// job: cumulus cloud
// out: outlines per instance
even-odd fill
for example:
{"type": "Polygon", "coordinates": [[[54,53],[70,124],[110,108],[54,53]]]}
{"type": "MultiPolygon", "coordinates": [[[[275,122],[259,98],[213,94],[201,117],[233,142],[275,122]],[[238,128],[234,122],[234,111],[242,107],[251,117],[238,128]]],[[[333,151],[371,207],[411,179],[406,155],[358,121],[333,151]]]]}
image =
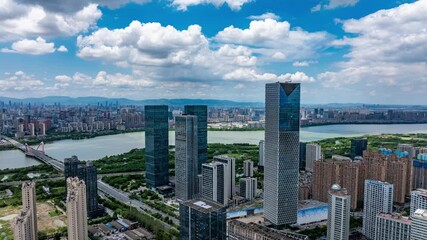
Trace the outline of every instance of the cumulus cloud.
{"type": "Polygon", "coordinates": [[[63,45],[62,45],[56,50],[59,52],[68,52],[68,49],[63,45]]]}
{"type": "Polygon", "coordinates": [[[377,88],[377,95],[385,94],[389,87],[400,87],[402,88],[408,84],[423,86],[427,86],[427,67],[426,63],[427,49],[427,32],[426,28],[427,24],[427,0],[421,0],[416,2],[408,4],[404,4],[392,9],[378,11],[359,19],[352,19],[343,21],[343,29],[350,35],[339,40],[334,41],[333,45],[340,47],[344,46],[350,48],[349,52],[346,56],[347,60],[337,64],[341,68],[337,71],[320,73],[317,78],[327,87],[347,88],[349,87],[363,91],[367,88],[377,88]]]}
{"type": "Polygon", "coordinates": [[[312,12],[316,12],[322,10],[322,9],[327,10],[329,10],[339,8],[348,7],[356,5],[359,1],[360,0],[326,0],[328,1],[324,1],[318,4],[311,9],[312,12]]]}
{"type": "Polygon", "coordinates": [[[229,80],[234,80],[257,81],[286,81],[309,82],[313,82],[316,80],[312,77],[308,77],[304,72],[289,73],[278,75],[271,73],[265,73],[261,74],[257,73],[255,69],[249,69],[251,70],[239,68],[229,73],[224,76],[224,79],[229,80]]]}
{"type": "Polygon", "coordinates": [[[212,4],[217,7],[219,7],[225,4],[227,4],[230,8],[231,9],[236,11],[240,10],[243,5],[247,3],[251,2],[251,0],[171,0],[171,5],[177,7],[177,9],[184,11],[186,11],[188,7],[197,5],[206,4],[212,4]]]}
{"type": "Polygon", "coordinates": [[[0,78],[0,92],[15,91],[19,91],[32,90],[37,89],[43,86],[45,84],[40,80],[36,79],[34,76],[26,74],[26,73],[22,71],[18,71],[13,74],[7,74],[2,78],[0,78]]]}
{"type": "MultiPolygon", "coordinates": [[[[27,5],[15,2],[12,0],[0,0],[0,5],[2,5],[2,9],[0,9],[0,41],[9,41],[18,40],[24,38],[39,36],[45,37],[56,36],[72,36],[77,34],[77,33],[86,31],[91,27],[95,26],[97,21],[103,15],[96,4],[89,4],[76,12],[65,14],[48,11],[39,5],[27,5]]],[[[43,1],[46,2],[53,2],[51,1],[43,1]]]]}
{"type": "Polygon", "coordinates": [[[312,64],[317,63],[317,61],[296,61],[295,63],[294,61],[292,65],[295,67],[307,67],[311,65],[312,64]]]}
{"type": "Polygon", "coordinates": [[[35,40],[32,40],[26,39],[19,41],[16,42],[12,44],[11,49],[5,48],[1,49],[2,52],[17,53],[35,55],[41,55],[55,52],[55,50],[54,43],[49,43],[45,41],[46,40],[40,37],[39,37],[35,40]]]}
{"type": "Polygon", "coordinates": [[[271,12],[266,12],[266,13],[259,15],[252,15],[248,17],[248,19],[253,20],[262,20],[269,19],[280,20],[280,16],[277,15],[271,12]]]}
{"type": "Polygon", "coordinates": [[[59,75],[54,78],[56,81],[63,82],[69,82],[73,79],[72,78],[66,75],[59,75]]]}

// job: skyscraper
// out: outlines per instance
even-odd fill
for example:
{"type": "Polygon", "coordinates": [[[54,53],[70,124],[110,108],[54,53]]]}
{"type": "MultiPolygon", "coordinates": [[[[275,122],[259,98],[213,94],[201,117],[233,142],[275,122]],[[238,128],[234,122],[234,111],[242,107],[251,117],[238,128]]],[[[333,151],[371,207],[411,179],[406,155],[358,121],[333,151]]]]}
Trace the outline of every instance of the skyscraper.
{"type": "Polygon", "coordinates": [[[241,178],[240,181],[240,196],[241,196],[248,200],[252,200],[254,199],[256,195],[257,185],[257,178],[247,177],[245,178],[241,178]]]}
{"type": "Polygon", "coordinates": [[[261,167],[262,170],[264,166],[265,154],[265,142],[264,140],[260,140],[259,145],[259,159],[258,166],[261,167]]]}
{"type": "Polygon", "coordinates": [[[345,240],[349,238],[350,222],[350,196],[345,189],[341,188],[341,186],[337,184],[333,184],[331,188],[328,195],[328,212],[327,235],[327,240],[345,240]]]}
{"type": "Polygon", "coordinates": [[[227,186],[228,186],[226,178],[226,165],[222,163],[218,162],[211,163],[206,163],[202,165],[202,179],[203,183],[202,190],[202,196],[207,199],[209,199],[223,205],[228,205],[228,190],[227,186]]]}
{"type": "Polygon", "coordinates": [[[67,197],[66,201],[67,209],[67,216],[68,238],[70,240],[88,240],[87,212],[86,203],[86,187],[84,181],[80,180],[76,177],[77,178],[67,178],[67,197]]]}
{"type": "Polygon", "coordinates": [[[414,216],[413,215],[417,209],[427,209],[427,190],[425,189],[418,189],[416,190],[411,192],[410,214],[410,216],[414,216]]]}
{"type": "Polygon", "coordinates": [[[306,147],[307,143],[304,142],[300,142],[300,153],[299,166],[300,170],[305,170],[306,166],[306,147]]]}
{"type": "Polygon", "coordinates": [[[93,163],[89,161],[85,164],[87,165],[81,164],[79,165],[78,170],[79,172],[78,177],[85,182],[86,188],[87,211],[89,219],[90,218],[94,218],[99,216],[103,214],[103,209],[98,205],[97,198],[97,172],[96,168],[93,164],[93,163]]]}
{"type": "Polygon", "coordinates": [[[351,159],[353,159],[354,160],[356,156],[363,156],[363,151],[368,149],[367,148],[368,143],[367,139],[352,139],[351,142],[351,146],[350,155],[351,159]]]}
{"type": "Polygon", "coordinates": [[[244,176],[247,177],[253,177],[253,162],[250,160],[245,160],[244,163],[244,176]]]}
{"type": "Polygon", "coordinates": [[[226,240],[226,216],[225,207],[208,199],[197,198],[181,203],[180,204],[180,239],[186,239],[209,240],[213,239],[218,240],[226,240]]]}
{"type": "Polygon", "coordinates": [[[169,142],[168,133],[168,106],[164,105],[145,105],[145,155],[146,173],[147,187],[153,188],[164,185],[167,185],[169,181],[169,151],[168,146],[169,142]]]}
{"type": "Polygon", "coordinates": [[[13,230],[14,240],[37,240],[37,238],[34,238],[34,231],[32,221],[33,217],[30,210],[28,209],[23,209],[13,221],[13,230]]]}
{"type": "Polygon", "coordinates": [[[427,236],[426,232],[427,228],[427,210],[423,209],[417,209],[414,213],[412,217],[411,239],[412,240],[427,240],[427,236]]]}
{"type": "Polygon", "coordinates": [[[410,240],[411,224],[411,220],[407,217],[403,217],[399,215],[395,214],[390,214],[380,213],[376,216],[375,235],[375,240],[410,240]]]}
{"type": "Polygon", "coordinates": [[[184,108],[184,112],[185,114],[197,116],[197,120],[198,152],[198,174],[201,174],[202,169],[201,165],[207,162],[207,110],[207,106],[205,105],[185,105],[184,108]]]}
{"type": "Polygon", "coordinates": [[[321,146],[317,144],[306,144],[306,158],[305,163],[306,165],[305,170],[309,170],[312,171],[313,169],[313,165],[314,161],[322,159],[321,158],[321,146]]]}
{"type": "Polygon", "coordinates": [[[391,213],[393,205],[393,185],[389,183],[371,180],[365,180],[364,197],[363,222],[363,231],[364,235],[371,239],[375,239],[375,229],[376,215],[380,213],[391,213]]]}
{"type": "Polygon", "coordinates": [[[185,201],[192,199],[198,192],[198,154],[197,117],[191,115],[175,116],[175,195],[178,200],[185,201]]]}
{"type": "Polygon", "coordinates": [[[300,115],[300,83],[278,83],[266,84],[266,104],[265,113],[266,117],[265,138],[265,163],[264,170],[265,174],[264,183],[264,214],[266,219],[275,225],[280,225],[296,223],[297,219],[299,160],[299,131],[300,127],[299,123],[300,115]]]}
{"type": "Polygon", "coordinates": [[[78,158],[77,156],[73,156],[70,158],[65,158],[64,161],[64,172],[65,180],[66,180],[70,177],[77,177],[79,173],[78,171],[78,167],[81,163],[78,158]]]}
{"type": "Polygon", "coordinates": [[[235,170],[235,158],[230,157],[223,155],[219,156],[214,156],[214,161],[219,162],[224,164],[225,168],[225,182],[227,191],[227,195],[229,199],[232,199],[236,192],[235,183],[236,179],[235,170]]]}
{"type": "Polygon", "coordinates": [[[36,197],[36,186],[35,182],[24,182],[22,185],[22,197],[23,211],[29,211],[30,213],[30,230],[32,238],[30,239],[38,239],[38,235],[37,233],[38,229],[37,222],[37,218],[36,197]]]}
{"type": "Polygon", "coordinates": [[[420,188],[427,189],[427,154],[425,153],[421,153],[423,154],[418,154],[417,159],[413,159],[413,188],[415,189],[420,188]]]}

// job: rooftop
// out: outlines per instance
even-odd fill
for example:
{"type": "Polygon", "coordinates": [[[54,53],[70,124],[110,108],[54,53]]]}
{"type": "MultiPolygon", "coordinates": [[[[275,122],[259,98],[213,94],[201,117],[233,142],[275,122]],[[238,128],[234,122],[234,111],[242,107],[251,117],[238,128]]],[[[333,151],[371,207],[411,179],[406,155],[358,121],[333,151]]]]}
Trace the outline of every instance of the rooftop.
{"type": "Polygon", "coordinates": [[[398,222],[400,222],[406,224],[411,224],[411,220],[407,217],[405,217],[399,214],[394,213],[392,214],[380,213],[376,216],[380,217],[398,222]]]}
{"type": "Polygon", "coordinates": [[[195,198],[197,199],[192,199],[181,204],[192,208],[199,211],[208,213],[209,212],[216,211],[223,208],[223,206],[217,203],[207,199],[201,198],[195,198]]]}
{"type": "Polygon", "coordinates": [[[427,220],[427,210],[423,209],[417,209],[414,213],[413,217],[422,218],[427,220]]]}

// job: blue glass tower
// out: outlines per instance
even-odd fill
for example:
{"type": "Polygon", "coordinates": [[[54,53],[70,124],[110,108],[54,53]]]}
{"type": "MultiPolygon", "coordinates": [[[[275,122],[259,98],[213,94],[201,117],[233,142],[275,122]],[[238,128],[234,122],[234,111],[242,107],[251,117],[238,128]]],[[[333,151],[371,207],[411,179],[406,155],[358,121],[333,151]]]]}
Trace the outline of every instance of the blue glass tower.
{"type": "Polygon", "coordinates": [[[169,181],[169,151],[168,146],[169,142],[168,135],[168,106],[164,105],[147,105],[145,108],[145,158],[147,187],[154,188],[160,186],[167,185],[169,181]]]}
{"type": "Polygon", "coordinates": [[[207,106],[205,105],[186,105],[184,108],[184,113],[188,115],[192,115],[197,116],[197,125],[198,147],[198,174],[201,174],[202,170],[202,164],[206,163],[207,161],[207,106]]]}
{"type": "Polygon", "coordinates": [[[266,84],[266,98],[265,102],[266,106],[265,110],[266,114],[265,141],[265,157],[264,170],[265,174],[264,183],[264,213],[266,219],[276,226],[297,223],[297,217],[298,193],[299,157],[300,145],[299,141],[300,119],[300,84],[287,82],[283,83],[278,82],[276,83],[266,84]]]}

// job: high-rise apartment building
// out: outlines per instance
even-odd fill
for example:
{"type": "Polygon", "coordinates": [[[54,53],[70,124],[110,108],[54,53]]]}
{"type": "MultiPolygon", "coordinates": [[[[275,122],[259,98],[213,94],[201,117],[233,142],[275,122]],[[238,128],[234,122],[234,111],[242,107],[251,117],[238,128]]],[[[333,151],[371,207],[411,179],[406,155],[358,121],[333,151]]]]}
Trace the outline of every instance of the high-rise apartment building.
{"type": "Polygon", "coordinates": [[[146,175],[147,187],[154,188],[160,186],[167,185],[169,181],[169,149],[168,113],[168,106],[164,105],[145,105],[145,153],[146,175]]]}
{"type": "Polygon", "coordinates": [[[35,127],[34,123],[29,123],[28,125],[29,131],[31,136],[35,136],[35,127]]]}
{"type": "Polygon", "coordinates": [[[192,115],[197,116],[197,122],[198,152],[198,158],[197,162],[198,166],[198,174],[201,174],[201,165],[207,162],[207,133],[208,135],[207,126],[207,117],[208,115],[207,110],[207,106],[205,105],[185,105],[184,108],[184,113],[188,115],[192,115]]]}
{"type": "Polygon", "coordinates": [[[351,142],[351,146],[350,155],[351,159],[355,160],[355,157],[359,156],[363,156],[363,151],[367,150],[368,143],[367,139],[352,139],[351,142]]]}
{"type": "Polygon", "coordinates": [[[380,213],[376,216],[375,229],[375,240],[409,240],[411,231],[411,220],[407,217],[403,217],[399,215],[395,214],[390,214],[380,213]]]}
{"type": "Polygon", "coordinates": [[[265,160],[265,142],[264,140],[260,140],[259,145],[259,159],[258,166],[262,166],[260,167],[263,168],[265,160]]]}
{"type": "Polygon", "coordinates": [[[365,180],[364,197],[363,222],[363,232],[365,236],[371,239],[375,239],[375,226],[376,218],[377,214],[382,213],[391,213],[393,206],[393,185],[389,183],[371,180],[365,180]]]}
{"type": "Polygon", "coordinates": [[[223,155],[221,156],[214,156],[214,161],[219,162],[225,165],[225,180],[226,188],[228,193],[227,194],[229,199],[232,199],[236,192],[235,182],[236,177],[235,170],[235,158],[230,157],[223,155]]]}
{"type": "Polygon", "coordinates": [[[243,167],[244,169],[244,176],[247,177],[253,177],[253,173],[254,169],[253,171],[254,166],[253,162],[250,160],[245,160],[244,163],[243,167]]]}
{"type": "Polygon", "coordinates": [[[240,181],[240,196],[241,196],[250,201],[254,199],[256,195],[257,185],[257,179],[252,177],[247,177],[245,178],[241,178],[240,181]]]}
{"type": "Polygon", "coordinates": [[[78,167],[78,177],[85,182],[86,190],[87,213],[89,218],[94,218],[100,216],[104,213],[104,209],[99,205],[98,206],[97,195],[98,190],[97,185],[97,170],[95,166],[94,166],[92,162],[89,161],[85,164],[80,164],[78,167]]]}
{"type": "Polygon", "coordinates": [[[306,165],[305,170],[313,171],[313,168],[314,161],[320,160],[322,156],[321,153],[321,146],[317,144],[306,144],[306,158],[305,163],[306,165]]]}
{"type": "Polygon", "coordinates": [[[265,113],[266,122],[265,133],[265,163],[264,170],[265,174],[264,181],[264,216],[268,221],[277,226],[279,225],[292,224],[297,222],[297,216],[299,173],[299,146],[300,114],[300,84],[287,82],[283,83],[278,82],[266,84],[265,113]]]}
{"type": "Polygon", "coordinates": [[[213,239],[218,240],[226,240],[226,214],[225,207],[217,203],[207,199],[197,198],[181,203],[180,204],[180,239],[209,240],[213,239]]]}
{"type": "Polygon", "coordinates": [[[411,144],[401,144],[399,143],[397,147],[397,151],[402,152],[407,152],[410,158],[412,158],[416,157],[416,151],[415,147],[411,144]]]}
{"type": "Polygon", "coordinates": [[[420,188],[427,189],[427,154],[425,153],[421,153],[423,154],[418,154],[416,159],[413,159],[413,188],[415,189],[420,188]]]}
{"type": "Polygon", "coordinates": [[[196,116],[189,115],[175,116],[175,196],[180,201],[186,201],[192,199],[197,194],[199,189],[198,184],[198,142],[197,129],[198,125],[196,116]]]}
{"type": "Polygon", "coordinates": [[[331,188],[328,195],[328,212],[327,235],[327,240],[344,240],[349,238],[350,224],[350,196],[345,189],[341,188],[341,186],[337,184],[333,184],[331,188]]]}
{"type": "Polygon", "coordinates": [[[427,228],[427,210],[425,209],[417,209],[414,213],[412,217],[411,240],[427,240],[427,236],[426,232],[427,228]]]}
{"type": "Polygon", "coordinates": [[[28,209],[23,209],[13,221],[13,232],[14,240],[37,240],[37,238],[34,238],[33,220],[33,217],[30,210],[28,209]]]}
{"type": "Polygon", "coordinates": [[[209,199],[223,205],[228,205],[228,185],[227,181],[226,174],[227,169],[225,164],[218,162],[214,162],[212,163],[206,163],[202,165],[202,179],[203,183],[202,190],[202,196],[207,199],[209,199]]]}
{"type": "Polygon", "coordinates": [[[23,183],[21,188],[22,192],[22,197],[23,211],[29,211],[30,213],[30,223],[29,221],[31,228],[30,228],[32,238],[30,239],[38,239],[38,236],[37,231],[38,233],[37,218],[36,197],[36,183],[31,181],[32,182],[25,182],[23,183]]]}
{"type": "Polygon", "coordinates": [[[84,181],[77,178],[67,178],[67,200],[66,198],[67,213],[68,240],[88,240],[87,210],[86,197],[86,187],[84,181]]]}
{"type": "Polygon", "coordinates": [[[45,136],[46,134],[46,124],[44,123],[40,123],[40,132],[41,136],[45,136]]]}
{"type": "Polygon", "coordinates": [[[411,192],[411,197],[410,212],[410,216],[414,216],[413,215],[417,209],[427,209],[427,190],[425,189],[418,189],[416,190],[411,192]]]}
{"type": "Polygon", "coordinates": [[[307,143],[304,142],[300,142],[300,153],[299,166],[300,170],[305,170],[306,166],[306,147],[307,143]]]}

